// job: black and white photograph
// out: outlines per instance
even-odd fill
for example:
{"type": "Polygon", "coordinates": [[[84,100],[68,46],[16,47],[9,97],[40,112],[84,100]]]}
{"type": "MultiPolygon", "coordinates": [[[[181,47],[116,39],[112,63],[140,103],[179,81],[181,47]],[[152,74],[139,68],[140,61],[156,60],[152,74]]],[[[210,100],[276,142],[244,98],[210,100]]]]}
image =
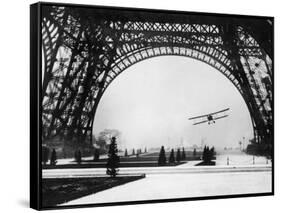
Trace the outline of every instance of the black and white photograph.
{"type": "Polygon", "coordinates": [[[269,16],[252,16],[178,11],[50,3],[38,3],[31,6],[31,31],[34,35],[31,39],[31,49],[34,62],[31,73],[31,97],[34,103],[31,107],[35,120],[31,119],[31,126],[36,126],[31,134],[31,168],[34,173],[33,180],[38,182],[32,187],[31,192],[37,191],[31,201],[40,209],[51,209],[73,207],[147,203],[273,195],[274,137],[274,46],[273,42],[274,18],[269,16]]]}

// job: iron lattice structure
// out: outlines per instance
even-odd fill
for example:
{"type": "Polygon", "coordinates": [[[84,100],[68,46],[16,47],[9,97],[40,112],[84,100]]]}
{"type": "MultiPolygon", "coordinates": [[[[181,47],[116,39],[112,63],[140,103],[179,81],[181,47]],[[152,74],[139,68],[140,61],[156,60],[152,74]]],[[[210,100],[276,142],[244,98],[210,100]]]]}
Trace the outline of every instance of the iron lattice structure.
{"type": "Polygon", "coordinates": [[[247,104],[252,120],[254,131],[254,142],[259,143],[271,143],[273,135],[273,75],[273,43],[272,39],[273,27],[272,19],[268,18],[227,16],[223,17],[217,17],[213,15],[191,14],[178,13],[172,14],[150,11],[140,11],[100,8],[91,8],[44,6],[42,12],[42,101],[42,133],[43,141],[48,141],[58,137],[62,140],[77,143],[82,143],[91,139],[94,119],[97,107],[103,94],[112,81],[127,68],[140,61],[153,57],[164,55],[176,55],[190,57],[206,63],[215,68],[227,77],[235,86],[241,94],[247,104]]]}

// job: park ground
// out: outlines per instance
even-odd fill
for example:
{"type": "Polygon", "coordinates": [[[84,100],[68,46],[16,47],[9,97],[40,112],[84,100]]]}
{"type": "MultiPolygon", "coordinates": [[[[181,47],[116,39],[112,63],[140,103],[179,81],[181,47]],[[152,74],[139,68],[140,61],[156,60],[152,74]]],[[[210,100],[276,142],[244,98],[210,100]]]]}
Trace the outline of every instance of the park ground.
{"type": "MultiPolygon", "coordinates": [[[[216,166],[195,166],[201,160],[188,161],[180,165],[175,166],[159,167],[120,168],[119,174],[122,176],[145,173],[146,177],[141,179],[107,189],[102,191],[96,192],[65,202],[59,205],[66,205],[89,204],[115,202],[152,200],[178,198],[226,195],[248,194],[263,193],[267,193],[272,191],[272,180],[271,161],[263,157],[252,156],[241,152],[238,150],[222,152],[217,155],[216,166]]],[[[105,168],[86,168],[84,169],[53,169],[43,170],[43,178],[61,178],[70,177],[74,178],[89,177],[95,178],[105,176],[105,168]]]]}

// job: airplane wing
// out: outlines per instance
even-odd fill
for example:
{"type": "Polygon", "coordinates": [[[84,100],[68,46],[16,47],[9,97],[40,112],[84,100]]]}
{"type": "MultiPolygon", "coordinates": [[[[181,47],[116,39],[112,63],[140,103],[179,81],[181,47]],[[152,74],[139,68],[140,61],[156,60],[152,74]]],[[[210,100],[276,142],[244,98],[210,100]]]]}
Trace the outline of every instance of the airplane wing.
{"type": "Polygon", "coordinates": [[[221,119],[227,117],[228,117],[228,115],[223,115],[225,116],[220,116],[212,119],[215,120],[221,119]]]}
{"type": "Polygon", "coordinates": [[[195,125],[196,125],[208,122],[208,120],[206,120],[192,124],[195,125]]]}
{"type": "Polygon", "coordinates": [[[203,115],[189,118],[189,120],[197,119],[198,118],[206,117],[210,114],[205,114],[207,115],[203,115]]]}
{"type": "Polygon", "coordinates": [[[208,114],[211,115],[212,115],[224,112],[229,110],[231,108],[228,108],[215,112],[208,114]]]}

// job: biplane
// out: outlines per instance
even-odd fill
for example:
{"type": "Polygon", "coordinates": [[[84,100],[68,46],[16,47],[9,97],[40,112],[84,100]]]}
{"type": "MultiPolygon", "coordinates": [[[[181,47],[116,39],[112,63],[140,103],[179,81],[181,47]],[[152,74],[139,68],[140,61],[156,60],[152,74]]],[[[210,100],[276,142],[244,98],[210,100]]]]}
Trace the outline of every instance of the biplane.
{"type": "Polygon", "coordinates": [[[228,108],[215,112],[207,114],[194,117],[189,118],[189,120],[195,120],[195,123],[192,125],[196,125],[208,122],[209,125],[215,123],[215,120],[221,119],[226,117],[229,116],[225,113],[231,108],[228,108]]]}

